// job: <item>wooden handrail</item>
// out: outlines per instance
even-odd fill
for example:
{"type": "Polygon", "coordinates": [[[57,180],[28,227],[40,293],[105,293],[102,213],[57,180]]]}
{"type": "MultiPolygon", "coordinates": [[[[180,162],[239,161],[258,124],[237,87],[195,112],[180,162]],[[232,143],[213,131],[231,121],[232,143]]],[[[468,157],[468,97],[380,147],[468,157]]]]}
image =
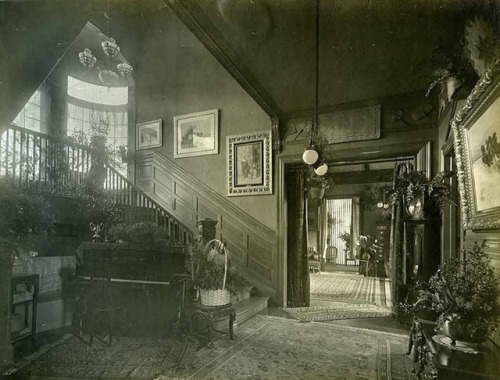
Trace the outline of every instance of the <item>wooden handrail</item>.
{"type": "Polygon", "coordinates": [[[96,176],[96,180],[102,180],[103,189],[119,204],[139,208],[147,220],[166,227],[172,238],[181,243],[187,243],[193,240],[193,232],[156,201],[124,176],[103,156],[102,152],[84,145],[75,143],[63,137],[56,137],[12,125],[1,134],[0,141],[0,174],[12,178],[22,186],[30,187],[42,192],[46,191],[62,195],[71,195],[69,191],[73,186],[82,184],[87,176],[96,176]]]}

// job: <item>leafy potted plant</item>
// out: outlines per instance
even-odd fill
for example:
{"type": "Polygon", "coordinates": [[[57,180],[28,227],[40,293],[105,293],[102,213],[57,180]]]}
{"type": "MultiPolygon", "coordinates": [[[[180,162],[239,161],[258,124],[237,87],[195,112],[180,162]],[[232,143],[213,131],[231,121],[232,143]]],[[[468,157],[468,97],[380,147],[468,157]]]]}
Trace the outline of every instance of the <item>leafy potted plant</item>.
{"type": "Polygon", "coordinates": [[[356,240],[356,244],[358,248],[359,252],[359,257],[364,260],[370,260],[374,258],[377,252],[381,247],[377,240],[373,236],[369,235],[360,235],[356,240]]]}
{"type": "Polygon", "coordinates": [[[432,90],[437,87],[441,90],[446,88],[448,101],[450,100],[454,93],[459,88],[465,83],[471,83],[477,79],[470,61],[464,54],[465,41],[460,41],[455,44],[438,44],[433,50],[431,58],[431,63],[434,68],[431,75],[432,81],[425,95],[429,96],[432,90]]]}
{"type": "Polygon", "coordinates": [[[109,239],[111,242],[126,243],[148,249],[158,249],[168,247],[170,243],[170,240],[166,229],[157,225],[157,224],[150,222],[137,222],[139,223],[129,224],[122,223],[111,226],[109,230],[109,239]]]}
{"type": "Polygon", "coordinates": [[[395,179],[395,184],[394,188],[391,192],[390,199],[391,203],[402,202],[407,216],[414,217],[422,217],[424,213],[430,216],[441,211],[445,204],[454,203],[451,197],[449,186],[444,183],[444,179],[450,176],[453,173],[444,171],[437,174],[433,179],[429,180],[423,171],[408,171],[395,179]]]}
{"type": "Polygon", "coordinates": [[[0,242],[4,245],[10,247],[15,254],[14,271],[23,272],[23,266],[27,263],[28,251],[36,246],[36,240],[41,237],[52,233],[54,229],[55,219],[50,202],[43,196],[18,186],[13,181],[3,178],[0,181],[0,242]]]}
{"type": "Polygon", "coordinates": [[[401,306],[414,312],[429,310],[439,314],[437,327],[442,333],[450,338],[453,346],[458,341],[479,344],[485,341],[492,333],[498,329],[500,322],[500,309],[497,302],[499,295],[499,279],[495,274],[488,255],[484,252],[485,242],[481,244],[475,243],[472,250],[463,250],[464,259],[452,258],[442,264],[427,284],[420,284],[420,299],[417,306],[405,304],[401,306]]]}
{"type": "Polygon", "coordinates": [[[327,175],[321,176],[316,175],[312,173],[308,180],[308,184],[309,194],[310,198],[315,199],[320,199],[324,196],[325,190],[333,186],[334,184],[332,177],[327,175]]]}
{"type": "Polygon", "coordinates": [[[352,236],[350,232],[346,231],[345,231],[341,233],[337,236],[344,242],[344,251],[346,252],[346,256],[348,256],[347,254],[351,252],[352,240],[352,236]]]}
{"type": "Polygon", "coordinates": [[[227,250],[224,243],[219,240],[214,239],[204,245],[200,239],[191,244],[189,248],[186,263],[186,268],[191,276],[192,282],[195,288],[199,290],[201,304],[208,306],[218,306],[226,304],[230,302],[231,293],[235,293],[243,287],[248,287],[248,283],[231,267],[227,250]]]}

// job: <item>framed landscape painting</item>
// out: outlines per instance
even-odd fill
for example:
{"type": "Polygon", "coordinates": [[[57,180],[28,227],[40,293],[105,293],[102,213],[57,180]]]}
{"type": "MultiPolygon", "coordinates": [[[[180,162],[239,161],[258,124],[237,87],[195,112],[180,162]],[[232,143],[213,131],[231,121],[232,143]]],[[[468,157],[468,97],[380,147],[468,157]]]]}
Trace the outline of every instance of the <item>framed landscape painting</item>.
{"type": "Polygon", "coordinates": [[[458,113],[452,122],[452,126],[454,134],[454,145],[457,162],[458,181],[461,201],[461,207],[464,218],[464,227],[468,229],[488,229],[500,227],[500,198],[498,194],[500,183],[500,78],[498,74],[500,70],[500,62],[496,61],[495,65],[490,68],[476,86],[466,101],[465,105],[458,113]]]}
{"type": "Polygon", "coordinates": [[[137,124],[136,131],[137,140],[136,145],[136,149],[144,149],[162,146],[162,119],[152,121],[143,123],[137,124]]]}
{"type": "Polygon", "coordinates": [[[218,141],[218,109],[177,116],[174,117],[174,158],[178,158],[218,154],[219,150],[218,141]]]}
{"type": "Polygon", "coordinates": [[[226,137],[227,147],[227,196],[261,195],[272,194],[272,146],[271,131],[260,131],[251,133],[229,136],[226,137]]]}

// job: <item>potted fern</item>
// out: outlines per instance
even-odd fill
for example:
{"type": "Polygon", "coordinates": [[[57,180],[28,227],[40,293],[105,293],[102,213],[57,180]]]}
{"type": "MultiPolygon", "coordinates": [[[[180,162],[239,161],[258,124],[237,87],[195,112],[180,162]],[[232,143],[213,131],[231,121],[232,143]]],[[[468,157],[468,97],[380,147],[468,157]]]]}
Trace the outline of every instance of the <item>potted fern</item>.
{"type": "Polygon", "coordinates": [[[394,188],[391,192],[390,201],[393,205],[398,202],[402,202],[407,217],[414,218],[421,218],[425,215],[430,216],[434,216],[441,211],[446,204],[450,203],[454,204],[451,195],[449,186],[443,182],[447,178],[453,173],[444,171],[439,173],[432,179],[428,179],[426,175],[423,171],[409,171],[396,178],[394,188]]]}
{"type": "Polygon", "coordinates": [[[452,258],[443,263],[427,283],[420,283],[418,287],[419,293],[419,301],[415,303],[406,302],[401,305],[402,309],[417,314],[423,312],[432,312],[438,315],[437,322],[437,328],[450,339],[453,346],[460,342],[470,345],[479,345],[487,339],[500,326],[500,309],[497,300],[500,295],[499,286],[500,282],[498,276],[495,275],[494,269],[486,252],[484,252],[485,242],[481,244],[475,243],[471,250],[463,250],[463,259],[452,258]]]}
{"type": "Polygon", "coordinates": [[[231,298],[231,293],[235,294],[242,289],[248,287],[248,283],[231,267],[227,250],[224,243],[216,239],[212,239],[205,246],[201,240],[197,240],[189,246],[186,264],[186,268],[190,274],[193,285],[199,291],[200,303],[206,306],[221,306],[229,303],[231,298]]]}
{"type": "Polygon", "coordinates": [[[334,183],[331,177],[326,175],[324,176],[319,176],[314,174],[310,174],[312,175],[308,178],[308,183],[309,195],[311,199],[319,199],[323,198],[325,192],[328,188],[333,187],[334,183]]]}

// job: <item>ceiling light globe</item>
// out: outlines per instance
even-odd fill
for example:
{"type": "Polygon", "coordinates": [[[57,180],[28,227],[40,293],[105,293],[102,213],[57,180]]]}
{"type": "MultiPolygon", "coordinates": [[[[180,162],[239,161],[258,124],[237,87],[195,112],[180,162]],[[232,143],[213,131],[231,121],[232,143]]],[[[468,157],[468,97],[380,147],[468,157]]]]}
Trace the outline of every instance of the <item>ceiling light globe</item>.
{"type": "Polygon", "coordinates": [[[379,208],[383,208],[384,206],[383,202],[381,201],[380,200],[377,204],[378,209],[379,208]]]}
{"type": "Polygon", "coordinates": [[[317,162],[319,155],[317,151],[313,148],[307,148],[304,152],[302,158],[305,164],[306,163],[307,165],[311,165],[317,162]]]}
{"type": "Polygon", "coordinates": [[[326,163],[322,163],[321,165],[314,169],[316,175],[321,176],[325,175],[328,171],[328,165],[326,163]]]}
{"type": "Polygon", "coordinates": [[[384,209],[388,209],[389,208],[389,204],[385,203],[387,204],[384,204],[383,207],[384,209]]]}

